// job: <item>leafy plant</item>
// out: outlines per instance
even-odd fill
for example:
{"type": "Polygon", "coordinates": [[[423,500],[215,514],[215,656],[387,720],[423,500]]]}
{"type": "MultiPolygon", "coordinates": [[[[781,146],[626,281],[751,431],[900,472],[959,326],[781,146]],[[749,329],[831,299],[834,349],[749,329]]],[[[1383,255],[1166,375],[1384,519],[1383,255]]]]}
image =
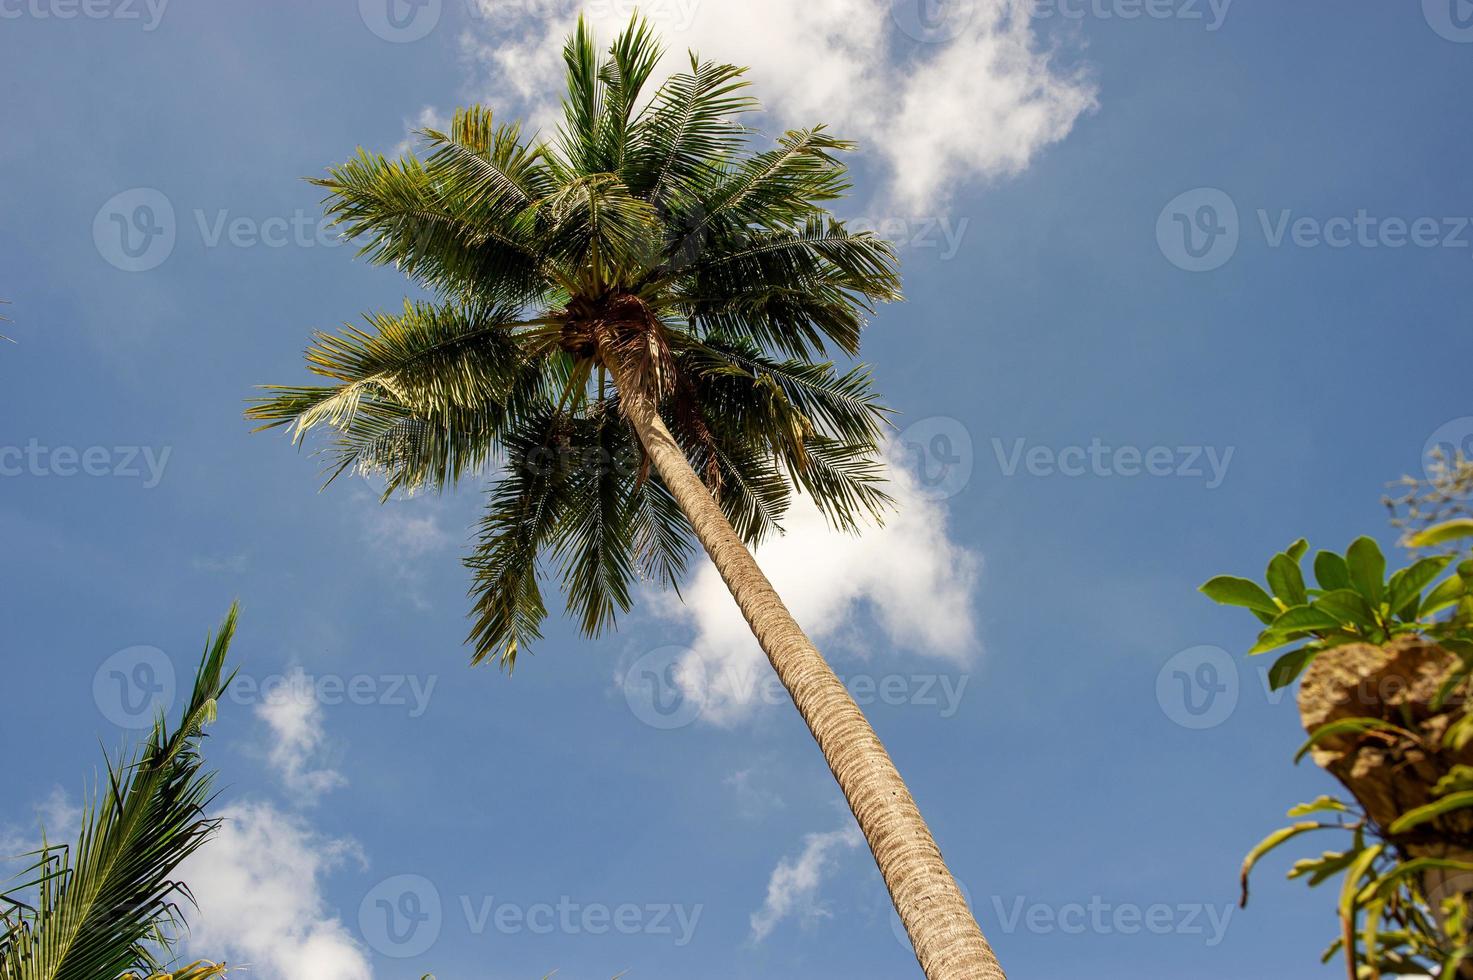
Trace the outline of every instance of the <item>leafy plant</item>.
{"type": "MultiPolygon", "coordinates": [[[[1300,570],[1310,545],[1302,539],[1269,560],[1265,587],[1244,578],[1220,576],[1203,585],[1202,592],[1218,603],[1246,608],[1265,625],[1249,654],[1260,655],[1292,646],[1269,671],[1275,690],[1292,684],[1318,656],[1354,642],[1383,646],[1405,636],[1424,638],[1457,655],[1457,662],[1437,691],[1428,709],[1449,715],[1445,727],[1418,725],[1408,716],[1398,722],[1376,717],[1340,717],[1315,729],[1298,753],[1296,763],[1331,739],[1351,738],[1382,747],[1386,759],[1428,758],[1461,750],[1473,740],[1473,715],[1464,710],[1473,666],[1473,560],[1458,561],[1452,553],[1425,557],[1387,575],[1387,560],[1373,538],[1361,537],[1342,554],[1323,550],[1313,559],[1313,587],[1300,570]]],[[[1288,876],[1316,887],[1338,880],[1340,933],[1323,960],[1344,954],[1350,979],[1385,975],[1466,976],[1473,967],[1473,925],[1466,884],[1451,886],[1448,879],[1473,873],[1473,861],[1436,855],[1426,846],[1409,849],[1409,840],[1436,836],[1434,822],[1473,806],[1473,767],[1458,764],[1430,790],[1431,801],[1379,824],[1359,802],[1326,796],[1288,811],[1295,823],[1273,832],[1251,851],[1242,868],[1242,903],[1247,906],[1249,875],[1263,858],[1305,835],[1331,830],[1350,836],[1345,847],[1296,862],[1288,876]]],[[[1473,520],[1458,518],[1412,532],[1405,543],[1414,548],[1444,547],[1473,536],[1473,520]]],[[[1461,846],[1445,849],[1463,855],[1461,846]]]]}
{"type": "Polygon", "coordinates": [[[222,676],[236,622],[234,606],[207,646],[179,726],[170,730],[162,716],[131,762],[107,762],[106,778],[85,806],[78,841],[70,846],[43,841],[41,849],[24,856],[32,861],[0,895],[0,980],[136,980],[138,976],[178,980],[206,980],[224,975],[226,967],[201,960],[170,974],[167,967],[182,920],[179,902],[192,899],[186,885],[174,879],[178,866],[212,836],[219,823],[205,816],[214,774],[205,771],[199,745],[231,678],[222,676]]]}
{"type": "MultiPolygon", "coordinates": [[[[1314,587],[1308,586],[1301,567],[1310,545],[1301,539],[1271,559],[1266,572],[1267,589],[1243,577],[1219,576],[1202,585],[1201,591],[1217,603],[1246,608],[1265,625],[1249,654],[1260,655],[1295,646],[1294,650],[1280,655],[1268,675],[1275,691],[1292,684],[1322,651],[1354,642],[1382,645],[1401,635],[1423,635],[1465,658],[1473,656],[1473,559],[1460,563],[1453,574],[1441,578],[1455,559],[1447,555],[1423,558],[1386,576],[1387,561],[1375,539],[1362,536],[1343,553],[1319,551],[1313,560],[1314,587]]],[[[1462,527],[1437,526],[1422,533],[1416,540],[1441,542],[1473,534],[1473,520],[1462,527]]]]}

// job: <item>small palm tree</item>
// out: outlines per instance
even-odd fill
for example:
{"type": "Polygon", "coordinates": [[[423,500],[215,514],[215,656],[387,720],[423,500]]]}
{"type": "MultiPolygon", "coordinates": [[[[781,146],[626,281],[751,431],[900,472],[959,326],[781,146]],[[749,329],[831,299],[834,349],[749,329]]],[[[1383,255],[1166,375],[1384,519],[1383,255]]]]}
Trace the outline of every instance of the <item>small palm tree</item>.
{"type": "Polygon", "coordinates": [[[213,776],[204,770],[199,748],[203,727],[214,721],[217,703],[231,680],[221,674],[235,628],[236,611],[233,607],[213,640],[209,641],[180,725],[170,732],[161,717],[138,756],[128,765],[108,764],[107,780],[84,809],[82,831],[74,846],[46,844],[28,856],[33,862],[0,897],[0,980],[134,980],[138,977],[208,980],[225,975],[226,966],[202,961],[170,972],[164,962],[182,923],[179,902],[191,900],[188,887],[173,878],[181,863],[213,835],[219,823],[204,816],[213,776]]]}
{"type": "Polygon", "coordinates": [[[265,425],[328,430],[332,478],[348,470],[384,476],[387,490],[445,489],[499,456],[502,463],[472,557],[474,657],[512,667],[547,615],[539,572],[556,564],[570,611],[590,636],[612,626],[638,576],[675,587],[698,540],[717,567],[818,743],[859,822],[927,975],[933,980],[1003,976],[899,773],[855,702],[787,610],[747,549],[778,528],[793,491],[806,493],[838,527],[852,530],[887,507],[879,449],[887,416],[864,368],[842,371],[825,358],[828,347],[854,356],[872,304],[900,298],[896,256],[887,242],[848,229],[824,208],[850,186],[838,155],[852,146],[819,128],[785,133],[774,149],[751,153],[741,116],[756,109],[740,68],[697,59],[650,94],[645,91],[663,51],[646,23],[636,18],[604,55],[582,22],[566,45],[565,122],[551,143],[532,141],[479,106],[456,113],[447,133],[426,130],[427,159],[360,154],[316,182],[329,191],[328,210],[373,262],[393,265],[439,297],[314,340],[306,359],[327,385],[271,388],[247,413],[265,425]]]}

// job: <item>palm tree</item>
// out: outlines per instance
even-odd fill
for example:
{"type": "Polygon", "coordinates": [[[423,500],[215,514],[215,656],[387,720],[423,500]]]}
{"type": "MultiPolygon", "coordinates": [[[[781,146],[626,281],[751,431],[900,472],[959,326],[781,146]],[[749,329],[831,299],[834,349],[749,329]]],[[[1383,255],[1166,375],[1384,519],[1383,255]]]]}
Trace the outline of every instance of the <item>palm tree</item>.
{"type": "Polygon", "coordinates": [[[79,840],[72,846],[46,844],[28,857],[33,862],[0,897],[0,980],[135,980],[140,976],[168,980],[208,980],[225,975],[225,966],[203,961],[165,972],[173,938],[182,924],[179,903],[191,899],[187,886],[173,879],[180,863],[212,837],[219,823],[204,816],[212,781],[198,749],[203,727],[215,719],[216,705],[231,680],[221,677],[237,614],[233,607],[213,640],[209,641],[181,722],[172,732],[160,717],[140,753],[127,765],[107,763],[107,780],[86,806],[79,840]]]}
{"type": "Polygon", "coordinates": [[[271,387],[247,414],[267,427],[327,430],[330,479],[349,471],[383,476],[386,491],[447,488],[496,458],[502,462],[471,558],[474,659],[512,667],[547,615],[538,572],[556,564],[570,611],[588,635],[600,634],[627,608],[636,577],[676,586],[698,540],[716,566],[817,741],[864,832],[926,974],[932,980],[1004,977],[881,740],[789,612],[747,549],[777,529],[793,492],[807,493],[837,527],[852,530],[887,507],[879,448],[887,418],[863,366],[843,371],[826,359],[828,347],[856,356],[862,328],[875,303],[900,299],[896,254],[886,242],[848,229],[823,207],[850,187],[838,154],[853,147],[820,128],[784,133],[774,149],[752,153],[742,116],[759,108],[745,93],[744,68],[690,58],[689,68],[646,92],[663,51],[648,25],[636,17],[604,55],[582,21],[567,43],[564,123],[550,143],[529,139],[481,106],[457,111],[447,133],[425,130],[428,154],[392,160],[363,151],[322,179],[329,213],[374,263],[392,264],[439,298],[368,316],[366,327],[315,336],[306,360],[326,385],[271,387]]]}

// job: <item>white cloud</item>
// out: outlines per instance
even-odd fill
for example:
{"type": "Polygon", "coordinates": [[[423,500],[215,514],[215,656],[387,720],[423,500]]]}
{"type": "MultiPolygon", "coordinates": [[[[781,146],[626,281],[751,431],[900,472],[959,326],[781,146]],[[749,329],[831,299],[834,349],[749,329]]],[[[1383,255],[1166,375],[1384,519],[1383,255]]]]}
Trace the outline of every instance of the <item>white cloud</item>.
{"type": "Polygon", "coordinates": [[[423,130],[435,130],[444,133],[449,127],[450,118],[433,106],[427,105],[422,107],[416,117],[404,119],[405,137],[395,148],[395,153],[401,155],[418,145],[421,138],[418,134],[423,130]]]}
{"type": "Polygon", "coordinates": [[[760,784],[760,778],[752,767],[732,773],[723,780],[723,785],[730,788],[737,799],[738,811],[742,816],[751,819],[759,818],[773,811],[785,808],[785,802],[777,792],[760,784]]]}
{"type": "Polygon", "coordinates": [[[324,794],[347,783],[342,774],[330,768],[313,768],[313,763],[322,751],[325,741],[321,705],[317,702],[315,687],[300,667],[293,667],[283,684],[273,689],[270,696],[256,709],[257,716],[268,724],[273,734],[268,760],[274,766],[286,789],[293,794],[298,802],[313,804],[324,794]]]}
{"type": "MultiPolygon", "coordinates": [[[[917,44],[913,35],[926,33],[921,16],[907,10],[932,0],[649,0],[591,0],[586,14],[602,39],[611,39],[636,7],[655,23],[669,46],[665,70],[679,70],[688,47],[707,58],[750,65],[754,89],[783,129],[828,123],[837,134],[861,140],[865,151],[886,162],[893,205],[914,215],[934,213],[962,181],[1010,176],[1026,168],[1041,149],[1066,137],[1079,116],[1096,106],[1096,88],[1078,72],[1061,69],[1039,43],[1030,20],[1030,0],[949,0],[937,10],[956,26],[934,42],[917,44]]],[[[540,129],[550,130],[562,84],[561,46],[578,13],[572,4],[505,4],[497,0],[471,0],[472,24],[461,40],[469,63],[488,77],[477,79],[477,95],[504,112],[507,95],[515,95],[540,129]]]]}
{"type": "Polygon", "coordinates": [[[751,941],[761,943],[785,918],[796,917],[805,925],[830,914],[819,900],[818,891],[824,877],[833,871],[837,863],[836,854],[855,849],[865,842],[858,827],[848,822],[845,827],[833,832],[809,834],[804,839],[802,850],[797,857],[786,857],[779,861],[770,878],[766,898],[762,907],[750,917],[751,941]]]}
{"type": "Polygon", "coordinates": [[[349,858],[360,856],[356,846],[348,841],[323,838],[299,819],[260,802],[231,805],[218,814],[225,820],[218,835],[187,860],[179,876],[188,883],[199,907],[190,917],[189,948],[193,956],[239,963],[264,980],[372,980],[370,961],[342,921],[330,912],[322,894],[321,878],[349,858]]]}
{"type": "Polygon", "coordinates": [[[76,839],[81,830],[82,808],[72,801],[65,789],[57,785],[45,800],[37,805],[36,809],[47,838],[51,842],[70,842],[76,839]]]}
{"type": "Polygon", "coordinates": [[[397,497],[383,502],[367,493],[358,493],[354,498],[369,548],[381,559],[405,587],[405,595],[417,609],[426,610],[431,607],[425,595],[425,558],[443,551],[451,545],[452,539],[440,524],[445,505],[440,499],[426,496],[397,497]]]}
{"type": "MultiPolygon", "coordinates": [[[[868,610],[890,647],[965,666],[979,646],[970,602],[980,561],[975,554],[949,540],[944,505],[925,498],[907,472],[891,466],[889,490],[898,506],[885,525],[857,536],[834,531],[806,497],[798,496],[785,522],[787,533],[762,545],[755,553],[760,565],[799,623],[818,646],[839,644],[862,651],[876,646],[877,635],[856,633],[855,614],[868,610]]],[[[683,592],[684,602],[672,595],[657,596],[654,607],[667,619],[696,628],[690,652],[678,662],[675,677],[684,695],[700,704],[702,718],[722,725],[743,720],[761,702],[770,667],[715,568],[704,562],[683,592]]]]}

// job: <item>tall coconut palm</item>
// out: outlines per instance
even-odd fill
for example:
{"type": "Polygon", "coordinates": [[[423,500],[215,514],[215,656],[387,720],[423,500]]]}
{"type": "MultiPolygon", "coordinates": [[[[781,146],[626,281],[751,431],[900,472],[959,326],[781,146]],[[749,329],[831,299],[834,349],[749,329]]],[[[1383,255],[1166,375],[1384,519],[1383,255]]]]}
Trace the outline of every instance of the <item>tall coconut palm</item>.
{"type": "Polygon", "coordinates": [[[175,877],[180,864],[213,835],[219,823],[204,816],[213,776],[205,770],[199,749],[204,726],[214,720],[217,703],[231,681],[222,672],[235,627],[236,612],[233,607],[214,639],[209,641],[180,723],[171,731],[160,717],[138,755],[128,765],[107,764],[107,778],[84,809],[80,837],[73,846],[47,844],[30,856],[30,866],[0,892],[0,980],[138,980],[204,980],[225,976],[226,966],[202,961],[180,968],[167,966],[174,937],[182,923],[180,904],[191,899],[189,889],[175,877]]]}
{"type": "Polygon", "coordinates": [[[698,60],[657,87],[650,84],[663,50],[646,23],[636,18],[604,54],[582,22],[566,44],[567,87],[561,130],[549,141],[531,140],[481,106],[457,111],[447,132],[426,130],[426,153],[392,160],[362,151],[324,177],[329,212],[374,263],[393,264],[439,299],[368,316],[366,327],[316,335],[306,359],[327,385],[269,388],[248,414],[265,425],[327,431],[331,473],[378,473],[394,491],[447,487],[500,459],[473,556],[473,657],[512,667],[547,615],[539,573],[557,567],[571,612],[590,636],[611,628],[637,577],[675,586],[699,540],[722,576],[829,763],[865,835],[928,978],[939,980],[1003,976],[896,767],[851,696],[797,624],[747,549],[778,528],[793,492],[807,493],[838,528],[851,529],[887,508],[878,449],[886,419],[865,368],[838,369],[825,352],[857,355],[861,329],[874,304],[900,298],[895,254],[887,242],[848,229],[824,208],[850,186],[838,155],[852,147],[821,128],[786,132],[772,149],[752,153],[743,116],[759,108],[745,93],[744,68],[698,60]]]}

